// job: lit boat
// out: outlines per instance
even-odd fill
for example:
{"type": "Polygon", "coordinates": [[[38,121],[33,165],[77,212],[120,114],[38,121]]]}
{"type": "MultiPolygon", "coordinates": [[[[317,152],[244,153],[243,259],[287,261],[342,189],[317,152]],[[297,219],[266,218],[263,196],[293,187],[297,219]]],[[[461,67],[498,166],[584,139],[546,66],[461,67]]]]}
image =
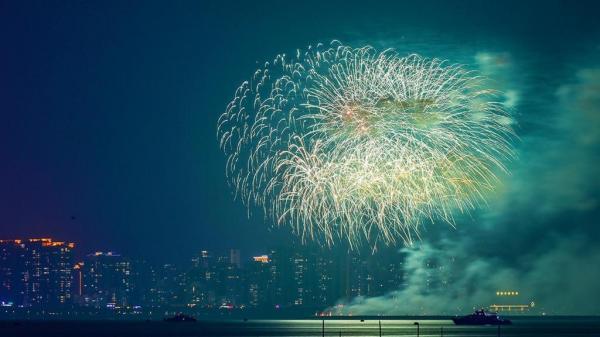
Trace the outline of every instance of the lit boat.
{"type": "Polygon", "coordinates": [[[180,313],[179,313],[172,317],[164,318],[164,321],[167,322],[196,322],[196,320],[194,317],[180,313]]]}
{"type": "Polygon", "coordinates": [[[502,325],[513,324],[510,320],[502,318],[496,313],[492,312],[487,312],[482,309],[476,311],[472,314],[460,317],[452,318],[453,322],[457,325],[502,325]]]}

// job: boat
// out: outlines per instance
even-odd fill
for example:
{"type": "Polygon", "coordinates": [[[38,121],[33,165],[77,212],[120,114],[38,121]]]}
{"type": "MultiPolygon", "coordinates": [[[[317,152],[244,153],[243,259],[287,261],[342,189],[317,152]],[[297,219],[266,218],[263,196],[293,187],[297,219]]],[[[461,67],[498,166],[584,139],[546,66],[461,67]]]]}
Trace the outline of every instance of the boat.
{"type": "Polygon", "coordinates": [[[510,320],[502,318],[496,313],[492,312],[487,312],[483,309],[477,310],[472,314],[460,317],[452,318],[453,322],[457,325],[502,325],[513,324],[510,320]]]}
{"type": "Polygon", "coordinates": [[[194,317],[180,313],[179,313],[172,317],[164,318],[164,321],[167,322],[196,322],[196,320],[194,317]]]}

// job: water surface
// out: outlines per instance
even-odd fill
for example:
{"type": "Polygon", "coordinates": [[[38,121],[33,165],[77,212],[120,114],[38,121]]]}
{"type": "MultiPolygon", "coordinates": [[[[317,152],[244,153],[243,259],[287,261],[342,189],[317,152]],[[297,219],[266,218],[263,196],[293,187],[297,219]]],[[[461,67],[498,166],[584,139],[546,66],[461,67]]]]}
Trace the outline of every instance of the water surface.
{"type": "MultiPolygon", "coordinates": [[[[201,321],[194,323],[169,323],[157,321],[146,322],[142,321],[22,321],[18,322],[10,321],[0,322],[0,336],[42,336],[46,337],[59,336],[88,336],[92,337],[109,336],[113,337],[146,336],[150,337],[169,336],[175,337],[182,336],[230,336],[234,337],[253,336],[282,336],[286,337],[305,336],[325,336],[329,337],[346,336],[379,336],[379,322],[375,320],[326,320],[324,332],[321,320],[250,320],[245,322],[241,320],[223,320],[221,321],[201,321]]],[[[493,326],[473,327],[457,327],[449,320],[381,320],[381,336],[417,336],[417,327],[414,323],[419,322],[419,336],[499,336],[550,336],[554,337],[573,336],[600,336],[600,318],[522,318],[513,320],[514,325],[498,328],[493,326]]]]}

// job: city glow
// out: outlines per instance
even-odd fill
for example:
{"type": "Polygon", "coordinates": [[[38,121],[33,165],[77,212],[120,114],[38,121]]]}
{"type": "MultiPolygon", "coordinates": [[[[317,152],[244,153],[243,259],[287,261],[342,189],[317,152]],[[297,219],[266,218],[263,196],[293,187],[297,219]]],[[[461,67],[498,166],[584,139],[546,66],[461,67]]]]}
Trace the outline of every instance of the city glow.
{"type": "Polygon", "coordinates": [[[473,72],[437,59],[427,59],[417,55],[401,57],[392,50],[380,52],[370,47],[352,48],[335,41],[328,47],[320,44],[290,58],[284,54],[267,63],[237,89],[234,98],[218,121],[219,144],[227,157],[227,177],[249,210],[258,205],[278,225],[288,225],[302,238],[330,245],[339,239],[348,241],[353,248],[365,241],[372,245],[394,243],[399,240],[411,245],[424,221],[441,221],[454,226],[454,212],[466,213],[484,203],[487,195],[498,183],[497,172],[505,170],[504,162],[512,157],[512,117],[502,104],[496,102],[496,93],[485,86],[485,80],[473,72]]]}
{"type": "Polygon", "coordinates": [[[253,259],[256,262],[264,263],[268,263],[269,262],[269,258],[268,255],[262,255],[260,256],[254,256],[253,259]]]}

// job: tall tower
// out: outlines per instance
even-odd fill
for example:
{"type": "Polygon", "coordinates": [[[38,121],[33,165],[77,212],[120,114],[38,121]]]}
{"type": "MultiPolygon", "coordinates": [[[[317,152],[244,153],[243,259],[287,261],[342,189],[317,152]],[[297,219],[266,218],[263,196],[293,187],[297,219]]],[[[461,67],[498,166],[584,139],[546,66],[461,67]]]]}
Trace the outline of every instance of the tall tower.
{"type": "Polygon", "coordinates": [[[7,306],[11,304],[16,306],[23,304],[25,291],[23,279],[25,271],[25,254],[24,243],[20,240],[0,240],[0,300],[4,302],[7,306]]]}
{"type": "Polygon", "coordinates": [[[83,266],[83,291],[86,303],[94,307],[111,307],[124,306],[129,304],[132,291],[131,280],[131,265],[129,261],[118,254],[111,252],[96,252],[87,256],[83,266]]]}
{"type": "Polygon", "coordinates": [[[73,243],[56,242],[49,238],[42,238],[38,239],[30,239],[26,241],[23,247],[25,250],[25,271],[23,279],[25,289],[24,306],[35,306],[45,308],[52,308],[60,306],[70,302],[71,298],[72,266],[73,266],[72,255],[73,243]]]}

